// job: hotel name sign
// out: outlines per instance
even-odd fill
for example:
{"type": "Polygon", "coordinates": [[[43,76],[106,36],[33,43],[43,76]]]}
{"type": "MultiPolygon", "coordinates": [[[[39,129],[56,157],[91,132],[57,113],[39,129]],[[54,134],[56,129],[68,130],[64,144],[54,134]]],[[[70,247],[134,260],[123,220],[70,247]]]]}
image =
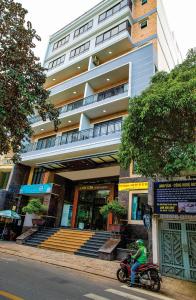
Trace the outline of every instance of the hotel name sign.
{"type": "Polygon", "coordinates": [[[120,183],[118,186],[118,190],[121,191],[139,190],[148,190],[149,184],[148,182],[131,182],[129,183],[120,183]]]}

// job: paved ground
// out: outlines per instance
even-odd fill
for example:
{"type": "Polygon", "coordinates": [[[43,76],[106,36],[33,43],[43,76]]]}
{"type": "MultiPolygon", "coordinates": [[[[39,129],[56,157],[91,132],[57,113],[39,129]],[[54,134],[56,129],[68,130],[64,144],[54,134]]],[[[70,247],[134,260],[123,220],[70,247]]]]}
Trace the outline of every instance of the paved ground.
{"type": "MultiPolygon", "coordinates": [[[[63,272],[67,274],[72,274],[75,270],[80,271],[80,277],[84,276],[84,273],[89,275],[91,279],[92,275],[99,275],[99,280],[107,279],[115,279],[115,286],[121,284],[116,281],[116,271],[119,266],[119,262],[111,261],[113,262],[107,261],[79,256],[74,255],[61,252],[57,252],[41,249],[20,245],[13,242],[0,241],[0,257],[2,257],[2,253],[12,255],[10,259],[16,259],[15,257],[26,259],[26,263],[29,261],[32,265],[32,260],[34,260],[33,264],[39,262],[48,264],[48,271],[54,266],[65,267],[63,272]]],[[[169,278],[165,278],[163,282],[162,289],[162,295],[168,296],[176,299],[185,300],[192,300],[196,299],[196,285],[191,283],[173,279],[169,278]]],[[[137,298],[131,300],[142,300],[137,298]]],[[[21,271],[17,267],[17,272],[21,271]]],[[[57,300],[62,298],[52,298],[57,300]]],[[[96,300],[105,300],[100,298],[96,300]]],[[[125,287],[122,288],[127,292],[125,287]]],[[[65,298],[68,299],[76,299],[74,298],[65,298]]],[[[2,278],[3,273],[0,272],[2,278]]],[[[29,272],[29,276],[31,276],[31,272],[29,272]]],[[[15,300],[17,298],[9,298],[15,300]]],[[[3,261],[7,261],[4,258],[3,261]]],[[[109,297],[108,299],[114,299],[109,297]]],[[[34,299],[39,299],[37,298],[31,298],[34,299]]],[[[142,289],[143,292],[146,291],[142,289]]],[[[1,284],[0,287],[1,290],[1,284]]]]}
{"type": "Polygon", "coordinates": [[[24,300],[79,300],[83,299],[106,300],[121,300],[125,299],[138,300],[170,300],[169,298],[161,295],[143,290],[132,289],[114,280],[101,277],[70,269],[33,261],[7,254],[3,254],[0,258],[0,299],[24,300]]]}

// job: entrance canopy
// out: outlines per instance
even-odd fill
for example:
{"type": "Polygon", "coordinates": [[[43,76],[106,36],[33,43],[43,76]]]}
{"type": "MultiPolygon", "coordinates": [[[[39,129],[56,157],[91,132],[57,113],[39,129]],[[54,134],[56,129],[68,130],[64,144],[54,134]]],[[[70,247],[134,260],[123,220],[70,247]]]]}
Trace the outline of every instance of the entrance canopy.
{"type": "Polygon", "coordinates": [[[118,158],[116,152],[113,152],[109,153],[103,153],[95,155],[80,157],[73,159],[69,159],[61,161],[55,161],[44,163],[38,165],[39,167],[43,167],[50,170],[58,170],[58,172],[63,171],[75,171],[91,169],[100,168],[111,166],[118,165],[117,158],[118,158]]]}

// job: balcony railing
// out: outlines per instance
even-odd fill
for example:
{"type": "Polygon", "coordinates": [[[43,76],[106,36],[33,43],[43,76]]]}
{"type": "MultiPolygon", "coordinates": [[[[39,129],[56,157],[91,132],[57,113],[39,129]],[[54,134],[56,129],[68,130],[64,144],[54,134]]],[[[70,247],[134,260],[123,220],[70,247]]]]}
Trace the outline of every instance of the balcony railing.
{"type": "Polygon", "coordinates": [[[39,142],[27,144],[21,152],[24,153],[50,148],[67,144],[81,141],[96,138],[102,136],[110,135],[116,133],[121,132],[122,122],[122,120],[120,120],[116,122],[112,122],[98,126],[85,130],[80,131],[66,132],[68,133],[58,137],[53,138],[51,143],[43,143],[41,147],[38,143],[39,142]]]}
{"type": "MultiPolygon", "coordinates": [[[[66,105],[60,108],[59,107],[59,111],[60,115],[67,112],[86,106],[92,104],[106,99],[117,95],[122,94],[128,91],[128,83],[126,83],[110,89],[109,89],[100,93],[89,96],[85,98],[72,103],[66,105]]],[[[30,124],[32,124],[41,121],[42,121],[42,119],[38,114],[37,116],[33,116],[29,118],[30,124]]]]}

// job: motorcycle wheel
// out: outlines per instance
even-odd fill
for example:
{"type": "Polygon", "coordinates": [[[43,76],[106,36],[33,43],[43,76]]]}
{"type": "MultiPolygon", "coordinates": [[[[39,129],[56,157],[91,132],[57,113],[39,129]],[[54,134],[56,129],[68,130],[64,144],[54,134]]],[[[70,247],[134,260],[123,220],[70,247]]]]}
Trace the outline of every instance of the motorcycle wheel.
{"type": "Polygon", "coordinates": [[[154,270],[151,270],[150,275],[151,275],[151,279],[155,282],[154,283],[150,288],[152,291],[156,292],[160,291],[161,286],[158,274],[158,272],[154,270]]]}
{"type": "Polygon", "coordinates": [[[117,278],[121,283],[125,283],[126,282],[128,278],[127,279],[127,274],[126,270],[125,270],[121,268],[120,267],[117,271],[116,276],[117,274],[117,278]]]}

